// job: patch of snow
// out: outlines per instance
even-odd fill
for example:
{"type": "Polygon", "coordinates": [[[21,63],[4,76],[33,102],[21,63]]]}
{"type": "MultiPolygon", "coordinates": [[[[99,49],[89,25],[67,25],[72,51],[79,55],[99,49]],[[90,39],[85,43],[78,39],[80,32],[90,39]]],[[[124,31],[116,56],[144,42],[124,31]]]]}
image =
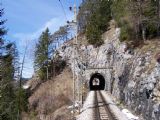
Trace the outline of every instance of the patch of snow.
{"type": "Polygon", "coordinates": [[[75,104],[75,107],[79,107],[79,103],[77,101],[75,104]]]}
{"type": "Polygon", "coordinates": [[[80,102],[77,101],[73,104],[75,105],[68,106],[68,110],[69,108],[70,110],[74,108],[78,108],[80,106],[80,102]]]}
{"type": "Polygon", "coordinates": [[[138,120],[139,118],[131,113],[129,110],[125,109],[123,109],[122,112],[126,115],[129,120],[138,120]]]}
{"type": "Polygon", "coordinates": [[[73,105],[69,106],[68,105],[68,109],[73,109],[73,105]]]}
{"type": "Polygon", "coordinates": [[[23,89],[27,89],[31,86],[28,85],[23,85],[23,89]]]}

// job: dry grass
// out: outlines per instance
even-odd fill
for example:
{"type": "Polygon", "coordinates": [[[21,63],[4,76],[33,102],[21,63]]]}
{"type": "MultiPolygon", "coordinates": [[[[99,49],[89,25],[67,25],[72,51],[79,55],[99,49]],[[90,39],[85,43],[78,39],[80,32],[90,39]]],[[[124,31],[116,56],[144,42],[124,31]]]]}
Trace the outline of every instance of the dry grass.
{"type": "Polygon", "coordinates": [[[115,25],[115,21],[113,20],[111,20],[109,24],[109,28],[107,32],[106,30],[106,32],[102,34],[102,39],[105,40],[107,39],[109,43],[110,42],[115,38],[113,38],[113,34],[115,33],[116,26],[115,25]]]}
{"type": "MultiPolygon", "coordinates": [[[[72,76],[71,72],[69,68],[65,68],[63,72],[54,79],[47,81],[46,82],[41,84],[39,87],[32,95],[29,99],[29,103],[30,111],[32,114],[34,110],[35,116],[34,120],[39,120],[40,116],[45,116],[45,120],[54,120],[53,117],[51,117],[54,113],[56,111],[60,108],[63,108],[63,106],[67,106],[71,104],[72,92],[72,76]],[[50,119],[51,118],[53,119],[50,119]]],[[[67,115],[69,114],[67,111],[66,113],[61,116],[69,116],[67,115]]],[[[64,111],[59,110],[59,111],[60,116],[62,114],[60,113],[64,111]]],[[[57,111],[56,114],[58,115],[57,111]]]]}
{"type": "Polygon", "coordinates": [[[147,67],[146,69],[148,74],[150,74],[153,69],[154,68],[157,61],[156,55],[159,53],[160,53],[160,39],[151,39],[153,40],[148,40],[144,42],[143,46],[139,47],[140,48],[136,48],[136,52],[139,52],[141,56],[144,56],[147,52],[152,53],[150,55],[151,59],[150,63],[147,67]]]}
{"type": "Polygon", "coordinates": [[[34,75],[31,80],[30,80],[26,83],[30,86],[30,90],[33,91],[35,90],[33,89],[36,89],[39,84],[41,84],[42,81],[40,80],[38,76],[34,75]]]}
{"type": "Polygon", "coordinates": [[[67,110],[67,106],[64,106],[56,110],[52,116],[51,115],[52,119],[50,120],[71,120],[71,115],[69,111],[67,110]],[[67,113],[69,114],[66,114],[67,113]]]}

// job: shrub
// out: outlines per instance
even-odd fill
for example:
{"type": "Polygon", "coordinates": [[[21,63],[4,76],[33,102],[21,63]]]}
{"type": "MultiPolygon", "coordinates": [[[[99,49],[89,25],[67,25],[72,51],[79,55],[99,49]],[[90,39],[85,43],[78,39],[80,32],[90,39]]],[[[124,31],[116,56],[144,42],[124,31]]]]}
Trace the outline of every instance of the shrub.
{"type": "Polygon", "coordinates": [[[121,41],[129,41],[135,38],[134,35],[135,37],[135,35],[132,29],[128,23],[126,22],[124,22],[123,26],[121,26],[120,40],[121,41]]]}
{"type": "Polygon", "coordinates": [[[152,23],[148,23],[146,27],[146,37],[150,39],[151,38],[156,37],[157,33],[157,29],[156,25],[152,23]]]}

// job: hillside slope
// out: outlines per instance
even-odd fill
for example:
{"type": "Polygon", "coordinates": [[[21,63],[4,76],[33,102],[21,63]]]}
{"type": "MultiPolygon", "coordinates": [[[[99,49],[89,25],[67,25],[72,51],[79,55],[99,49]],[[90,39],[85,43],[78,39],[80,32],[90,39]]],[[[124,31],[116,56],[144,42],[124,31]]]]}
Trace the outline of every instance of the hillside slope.
{"type": "Polygon", "coordinates": [[[63,118],[65,118],[65,120],[70,120],[71,114],[70,116],[70,111],[68,110],[68,106],[72,104],[72,76],[71,72],[69,68],[65,68],[62,72],[62,73],[57,76],[55,78],[45,82],[40,85],[39,86],[33,93],[29,98],[29,107],[30,111],[28,115],[24,115],[27,116],[22,119],[24,120],[60,120],[63,118]]]}

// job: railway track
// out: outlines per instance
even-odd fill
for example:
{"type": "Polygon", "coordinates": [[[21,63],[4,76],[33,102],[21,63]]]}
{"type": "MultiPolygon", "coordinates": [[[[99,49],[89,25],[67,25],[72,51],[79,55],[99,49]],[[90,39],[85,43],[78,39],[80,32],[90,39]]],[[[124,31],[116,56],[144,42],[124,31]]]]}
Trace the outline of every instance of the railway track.
{"type": "Polygon", "coordinates": [[[107,93],[106,95],[106,92],[102,90],[103,91],[90,91],[81,111],[81,113],[77,118],[77,120],[128,120],[124,114],[120,111],[114,102],[112,102],[108,95],[107,93]]]}
{"type": "Polygon", "coordinates": [[[103,96],[101,92],[102,91],[95,91],[95,106],[96,104],[95,113],[95,120],[116,120],[116,119],[112,113],[111,114],[109,107],[108,109],[108,105],[103,96]]]}

